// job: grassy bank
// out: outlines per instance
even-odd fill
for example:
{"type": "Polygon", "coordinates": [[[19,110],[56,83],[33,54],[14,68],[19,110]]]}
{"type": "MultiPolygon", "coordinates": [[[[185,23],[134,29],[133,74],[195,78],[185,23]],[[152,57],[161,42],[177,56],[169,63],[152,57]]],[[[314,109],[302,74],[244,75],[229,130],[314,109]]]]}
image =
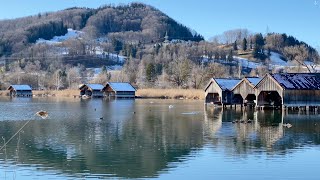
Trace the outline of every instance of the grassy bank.
{"type": "MultiPolygon", "coordinates": [[[[136,96],[143,98],[157,98],[176,99],[204,99],[204,92],[203,90],[191,89],[138,89],[136,93],[136,96]]],[[[60,91],[52,90],[45,90],[41,91],[37,90],[33,90],[33,95],[41,97],[42,96],[64,97],[73,97],[79,95],[79,90],[58,90],[60,91]]],[[[0,96],[9,96],[9,91],[0,91],[0,96]]]]}
{"type": "MultiPolygon", "coordinates": [[[[43,91],[37,90],[33,90],[32,92],[34,96],[39,96],[39,97],[43,96],[47,96],[62,97],[74,97],[74,95],[79,95],[79,90],[58,90],[60,91],[52,90],[41,90],[43,91]]],[[[0,92],[0,96],[9,96],[9,91],[5,90],[1,91],[0,92]]]]}
{"type": "Polygon", "coordinates": [[[48,96],[65,97],[74,97],[75,95],[79,95],[79,90],[70,89],[72,90],[67,89],[69,90],[46,90],[42,91],[36,90],[32,91],[33,93],[33,95],[38,96],[48,96]]]}
{"type": "Polygon", "coordinates": [[[160,98],[177,99],[181,99],[179,98],[186,99],[204,99],[204,91],[200,89],[201,90],[197,89],[138,89],[135,95],[144,98],[160,98]]]}

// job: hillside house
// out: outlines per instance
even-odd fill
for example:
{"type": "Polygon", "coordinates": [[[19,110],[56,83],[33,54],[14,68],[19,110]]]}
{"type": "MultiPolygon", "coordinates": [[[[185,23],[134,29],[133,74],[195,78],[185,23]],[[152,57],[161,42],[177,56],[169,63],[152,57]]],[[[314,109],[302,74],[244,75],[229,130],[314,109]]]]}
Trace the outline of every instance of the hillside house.
{"type": "Polygon", "coordinates": [[[255,91],[254,87],[259,83],[262,78],[252,77],[245,77],[247,78],[243,78],[232,90],[234,95],[233,102],[235,104],[246,105],[250,105],[254,106],[255,104],[256,98],[255,91]]]}
{"type": "Polygon", "coordinates": [[[11,85],[6,89],[10,91],[10,96],[13,97],[21,97],[26,96],[24,97],[31,96],[32,96],[32,88],[28,85],[11,85]]]}
{"type": "Polygon", "coordinates": [[[257,105],[261,107],[275,106],[277,107],[281,106],[288,107],[299,107],[303,106],[307,107],[314,106],[320,106],[320,73],[285,73],[283,74],[266,74],[263,78],[255,87],[257,99],[257,105]]]}
{"type": "Polygon", "coordinates": [[[240,81],[240,79],[224,79],[212,78],[205,88],[205,103],[208,103],[222,105],[232,105],[233,103],[233,94],[232,90],[240,81]]]}
{"type": "Polygon", "coordinates": [[[130,83],[114,82],[110,82],[106,84],[103,89],[104,94],[109,97],[122,98],[135,98],[135,94],[136,90],[130,83]]]}
{"type": "Polygon", "coordinates": [[[80,94],[80,96],[84,96],[85,95],[89,97],[103,97],[103,93],[102,88],[103,90],[104,86],[100,84],[83,84],[79,86],[80,94]]]}

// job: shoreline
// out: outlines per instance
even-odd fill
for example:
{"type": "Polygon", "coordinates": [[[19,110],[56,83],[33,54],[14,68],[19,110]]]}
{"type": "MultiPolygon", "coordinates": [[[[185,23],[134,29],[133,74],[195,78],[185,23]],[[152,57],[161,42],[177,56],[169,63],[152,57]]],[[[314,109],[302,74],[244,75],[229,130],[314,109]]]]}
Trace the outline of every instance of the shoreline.
{"type": "MultiPolygon", "coordinates": [[[[136,92],[136,98],[139,99],[174,99],[203,100],[204,98],[204,91],[200,89],[138,89],[136,92]]],[[[60,97],[75,98],[79,96],[79,90],[72,89],[69,89],[65,90],[33,90],[32,93],[33,93],[33,97],[60,97]]],[[[0,92],[0,97],[8,97],[9,95],[9,91],[7,90],[3,90],[1,91],[0,92]]]]}

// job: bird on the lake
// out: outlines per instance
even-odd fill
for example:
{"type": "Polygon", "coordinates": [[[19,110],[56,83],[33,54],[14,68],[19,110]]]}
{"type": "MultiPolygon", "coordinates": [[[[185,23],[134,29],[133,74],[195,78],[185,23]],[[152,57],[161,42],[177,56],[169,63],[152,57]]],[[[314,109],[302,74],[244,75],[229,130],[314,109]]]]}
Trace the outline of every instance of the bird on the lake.
{"type": "Polygon", "coordinates": [[[232,123],[238,123],[240,121],[236,119],[237,120],[232,121],[232,123]]]}
{"type": "Polygon", "coordinates": [[[173,105],[169,105],[169,107],[170,109],[174,107],[173,105]]]}
{"type": "Polygon", "coordinates": [[[39,111],[35,114],[37,115],[44,119],[48,117],[48,112],[46,111],[39,111]]]}
{"type": "Polygon", "coordinates": [[[289,123],[287,123],[282,125],[285,127],[290,128],[293,126],[289,123]]]}

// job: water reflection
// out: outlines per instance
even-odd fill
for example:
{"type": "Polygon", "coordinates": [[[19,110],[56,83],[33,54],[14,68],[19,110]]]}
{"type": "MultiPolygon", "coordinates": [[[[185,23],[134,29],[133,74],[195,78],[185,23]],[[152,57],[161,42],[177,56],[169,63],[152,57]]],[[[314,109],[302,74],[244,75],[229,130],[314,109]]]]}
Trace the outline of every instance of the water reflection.
{"type": "Polygon", "coordinates": [[[289,112],[281,111],[262,111],[234,109],[229,109],[209,108],[205,110],[205,123],[207,128],[206,139],[217,148],[223,147],[224,148],[231,151],[229,155],[245,155],[257,153],[266,152],[269,154],[285,154],[291,150],[298,149],[305,145],[311,145],[309,144],[319,145],[320,135],[320,115],[316,114],[311,115],[307,113],[289,112]],[[293,124],[292,125],[291,129],[283,125],[287,123],[293,124]],[[246,123],[249,119],[253,123],[246,123]]]}
{"type": "MultiPolygon", "coordinates": [[[[193,150],[203,146],[203,133],[202,114],[191,116],[181,114],[186,110],[195,111],[193,105],[174,102],[175,109],[171,110],[165,102],[149,104],[149,101],[121,100],[112,101],[106,100],[80,100],[76,102],[61,101],[57,103],[52,100],[43,101],[39,99],[30,101],[27,109],[35,112],[40,108],[49,111],[49,118],[44,120],[37,119],[32,113],[17,111],[17,117],[24,117],[20,120],[2,111],[0,115],[6,119],[0,122],[0,135],[7,139],[23,125],[26,119],[32,119],[21,134],[20,139],[16,138],[6,147],[6,153],[0,154],[0,158],[10,164],[34,166],[42,170],[59,170],[58,174],[73,174],[79,177],[85,177],[89,175],[132,178],[147,177],[154,177],[168,168],[168,163],[180,161],[193,150]]],[[[8,106],[7,111],[17,106],[16,102],[2,102],[0,106],[8,106]]]]}
{"type": "MultiPolygon", "coordinates": [[[[0,179],[4,177],[5,171],[10,179],[17,175],[23,178],[39,176],[44,179],[103,178],[107,177],[126,178],[137,178],[160,177],[164,174],[168,174],[193,159],[222,159],[229,166],[242,166],[239,161],[244,159],[258,164],[250,164],[254,167],[262,162],[253,161],[263,156],[280,158],[289,153],[319,145],[320,141],[320,116],[299,113],[276,111],[260,111],[235,109],[205,108],[200,101],[141,100],[63,99],[31,98],[27,99],[0,99],[0,136],[7,140],[27,121],[31,122],[8,145],[0,154],[0,179]],[[49,112],[49,117],[44,120],[34,114],[40,110],[45,110],[49,112]],[[284,127],[284,122],[294,125],[290,128],[284,127]],[[254,155],[254,160],[250,159],[254,155]]],[[[206,165],[210,167],[217,164],[213,161],[206,161],[206,165]]],[[[198,167],[195,173],[201,174],[205,173],[198,167]]],[[[255,170],[262,174],[265,169],[255,170]]],[[[197,166],[191,163],[188,167],[197,166]]],[[[276,162],[269,162],[270,166],[276,162]]]]}

